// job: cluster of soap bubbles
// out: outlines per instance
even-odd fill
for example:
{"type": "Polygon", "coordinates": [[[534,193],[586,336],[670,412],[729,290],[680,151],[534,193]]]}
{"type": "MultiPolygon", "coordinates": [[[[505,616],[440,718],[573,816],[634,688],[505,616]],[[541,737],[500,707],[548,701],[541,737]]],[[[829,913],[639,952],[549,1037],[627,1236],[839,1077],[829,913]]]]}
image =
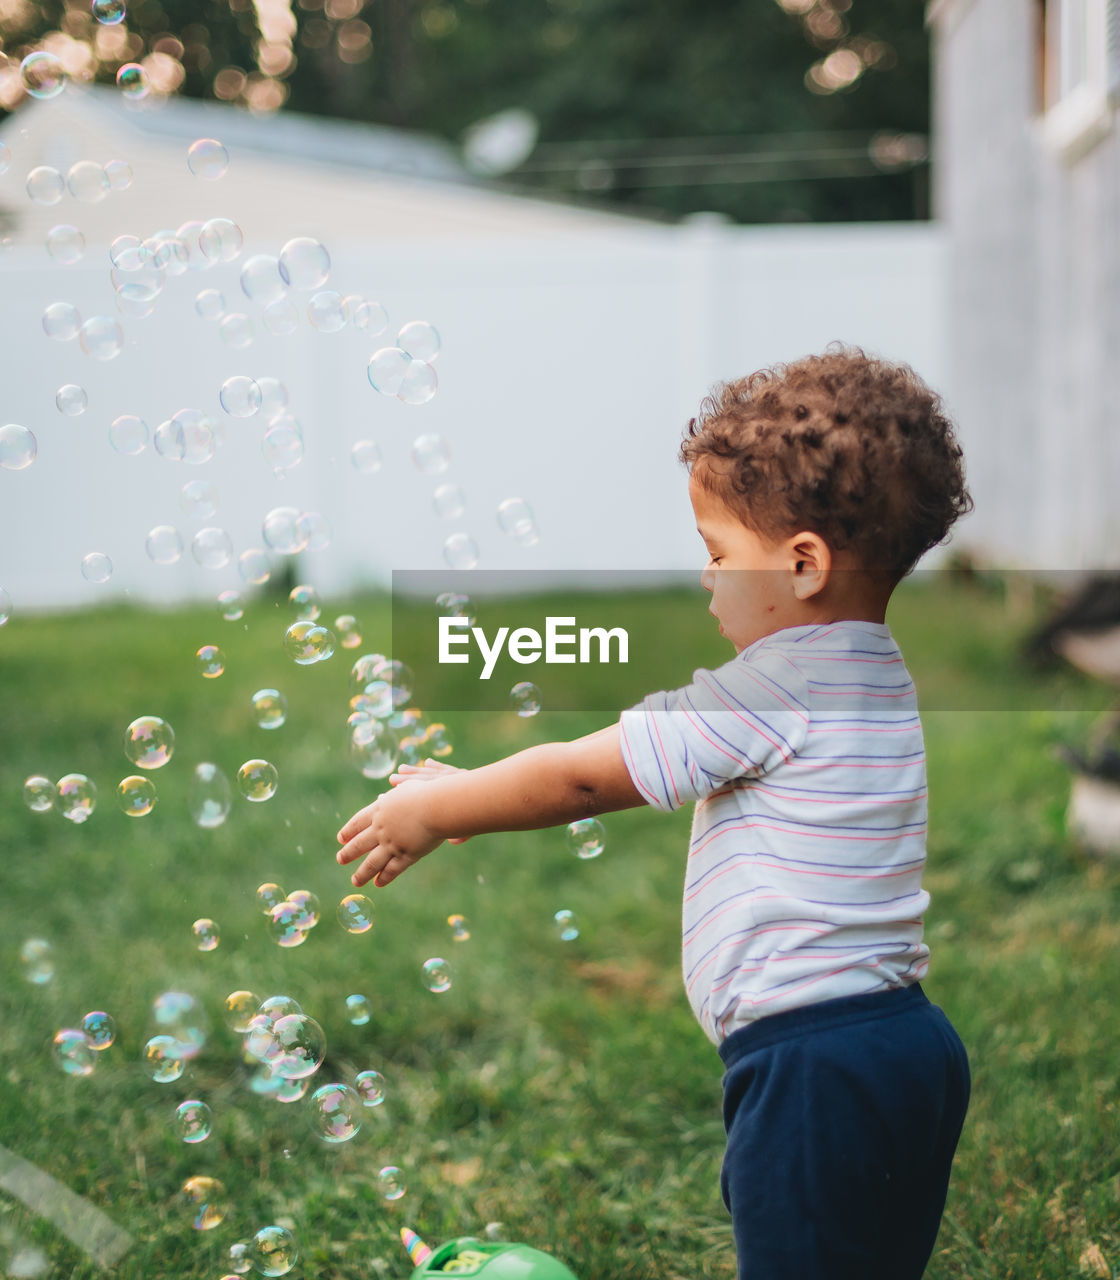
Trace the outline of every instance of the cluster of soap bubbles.
{"type": "Polygon", "coordinates": [[[301,945],[321,919],[321,905],[318,896],[309,890],[299,889],[287,895],[275,882],[264,882],[256,890],[256,903],[266,918],[269,934],[279,947],[288,949],[301,945]]]}
{"type": "MultiPolygon", "coordinates": [[[[77,1027],[64,1028],[57,1031],[53,1039],[53,1050],[55,1059],[62,1071],[69,1075],[88,1076],[94,1071],[98,1055],[114,1043],[116,1036],[116,1026],[113,1017],[104,1011],[96,1010],[85,1013],[77,1027]]],[[[42,940],[30,940],[23,945],[25,953],[31,944],[42,940]]]]}
{"type": "MultiPolygon", "coordinates": [[[[90,160],[78,160],[64,173],[51,165],[38,165],[28,172],[25,189],[31,202],[41,207],[51,207],[60,203],[67,194],[80,204],[98,204],[113,192],[126,190],[131,186],[133,178],[131,166],[123,160],[115,159],[103,164],[90,160]]],[[[77,228],[69,224],[59,224],[48,232],[46,246],[52,257],[62,265],[71,265],[83,256],[85,245],[84,237],[77,228]]]]}

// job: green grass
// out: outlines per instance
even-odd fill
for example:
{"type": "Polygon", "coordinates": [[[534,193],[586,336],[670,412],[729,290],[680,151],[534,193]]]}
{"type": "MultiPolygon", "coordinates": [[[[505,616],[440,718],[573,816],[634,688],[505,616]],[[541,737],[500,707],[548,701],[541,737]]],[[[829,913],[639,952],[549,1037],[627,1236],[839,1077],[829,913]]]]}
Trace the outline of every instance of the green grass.
{"type": "MultiPolygon", "coordinates": [[[[350,936],[335,923],[333,907],[350,886],[332,858],[336,826],[380,789],[350,768],[344,748],[350,660],[390,645],[386,600],[332,600],[327,613],[355,611],[365,624],[364,645],[315,667],[295,667],[279,646],[287,612],[267,599],[230,624],[210,608],[163,613],[118,610],[10,621],[0,632],[0,799],[4,940],[0,953],[0,1142],[102,1208],[134,1238],[115,1273],[130,1280],[219,1278],[231,1244],[271,1221],[292,1224],[303,1254],[294,1276],[408,1276],[396,1229],[408,1223],[433,1243],[500,1222],[503,1234],[555,1252],[584,1280],[698,1280],[735,1275],[729,1224],[718,1197],[720,1061],[690,1015],[679,980],[679,895],[690,815],[636,810],[606,817],[607,851],[592,863],[573,859],[559,830],[487,837],[442,850],[381,895],[372,931],[350,936]],[[223,997],[236,988],[293,995],[324,1027],[329,1051],[314,1084],[375,1066],[388,1078],[389,1095],[350,1143],[328,1148],[311,1133],[306,1102],[284,1105],[250,1093],[237,1037],[221,1023],[223,997]],[[206,1004],[214,1028],[204,1051],[177,1083],[154,1084],[139,1065],[152,998],[165,989],[189,989],[206,1004]],[[188,817],[187,790],[194,764],[213,759],[229,775],[254,755],[276,763],[281,783],[273,800],[253,805],[238,796],[224,826],[202,831],[188,817]],[[114,807],[115,784],[132,769],[120,746],[124,726],[146,712],[166,717],[178,735],[174,760],[153,775],[160,799],[151,816],[131,820],[114,807]],[[319,894],[325,918],[299,949],[271,943],[253,893],[264,879],[319,894]],[[19,797],[25,776],[86,772],[101,792],[97,812],[82,826],[26,810],[19,797]],[[114,1014],[120,1035],[86,1079],[64,1075],[52,1058],[52,1035],[96,1007],[114,1014]],[[222,1180],[229,1211],[216,1229],[197,1233],[177,1191],[195,1173],[222,1180]],[[215,1132],[197,1147],[177,1140],[171,1113],[188,1096],[211,1103],[215,1132]],[[43,987],[21,978],[18,948],[28,936],[51,940],[57,976],[43,987]],[[249,694],[271,684],[289,697],[288,723],[270,734],[250,721],[249,694]],[[451,960],[454,984],[441,996],[423,989],[419,968],[433,954],[451,960]],[[193,669],[194,649],[209,641],[226,650],[227,672],[208,682],[193,669]],[[206,955],[193,948],[191,921],[206,914],[221,923],[222,945],[206,955]],[[404,1169],[409,1191],[395,1203],[380,1197],[376,1172],[387,1163],[404,1169]],[[352,1027],[343,1002],[354,991],[371,998],[373,1021],[352,1027]],[[562,944],[551,927],[557,908],[575,911],[581,937],[562,944]],[[471,939],[454,943],[445,918],[455,911],[469,918],[471,939]]],[[[1108,696],[1067,671],[1039,677],[1018,665],[1015,645],[1028,620],[1000,598],[942,580],[905,586],[889,615],[923,699],[931,795],[927,933],[934,957],[926,991],[949,1012],[969,1048],[975,1088],[930,1278],[1071,1277],[1091,1244],[1120,1267],[1120,1129],[1115,1011],[1120,1005],[1120,870],[1086,862],[1062,833],[1068,778],[1049,753],[1056,740],[1077,741],[1108,696]]],[[[548,711],[538,716],[447,712],[458,764],[473,765],[534,742],[589,733],[611,716],[548,711]]],[[[664,593],[618,600],[615,612],[639,628],[661,626],[667,652],[681,654],[675,682],[728,656],[702,609],[664,593]]],[[[54,1275],[97,1275],[83,1252],[13,1199],[0,1199],[0,1262],[24,1244],[45,1249],[54,1275]]]]}

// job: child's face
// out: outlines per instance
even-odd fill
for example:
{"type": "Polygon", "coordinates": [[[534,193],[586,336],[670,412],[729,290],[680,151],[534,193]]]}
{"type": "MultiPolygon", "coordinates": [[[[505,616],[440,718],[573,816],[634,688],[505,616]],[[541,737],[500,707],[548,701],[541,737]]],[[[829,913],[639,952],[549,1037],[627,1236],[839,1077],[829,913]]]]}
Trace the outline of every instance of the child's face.
{"type": "Polygon", "coordinates": [[[709,612],[719,621],[720,631],[739,652],[764,636],[804,620],[796,610],[797,600],[789,590],[791,559],[788,543],[771,543],[747,528],[719,497],[704,488],[693,471],[689,489],[697,526],[709,554],[700,581],[711,594],[709,612]]]}

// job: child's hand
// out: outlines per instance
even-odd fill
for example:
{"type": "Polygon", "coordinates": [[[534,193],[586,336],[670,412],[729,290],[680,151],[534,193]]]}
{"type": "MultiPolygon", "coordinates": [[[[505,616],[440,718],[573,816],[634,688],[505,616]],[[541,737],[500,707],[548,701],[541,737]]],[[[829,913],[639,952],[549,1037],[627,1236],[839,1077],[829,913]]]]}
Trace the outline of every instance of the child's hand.
{"type": "MultiPolygon", "coordinates": [[[[404,763],[399,766],[399,770],[389,775],[389,782],[394,787],[403,782],[414,780],[429,781],[451,773],[462,772],[460,768],[432,758],[427,758],[418,765],[404,763]]],[[[463,844],[469,837],[448,838],[448,844],[463,844]]]]}
{"type": "Polygon", "coordinates": [[[345,865],[361,858],[365,858],[350,879],[357,888],[372,880],[377,887],[383,887],[443,842],[423,821],[424,788],[411,782],[385,794],[356,813],[339,831],[338,838],[342,846],[337,855],[338,863],[345,865]]]}

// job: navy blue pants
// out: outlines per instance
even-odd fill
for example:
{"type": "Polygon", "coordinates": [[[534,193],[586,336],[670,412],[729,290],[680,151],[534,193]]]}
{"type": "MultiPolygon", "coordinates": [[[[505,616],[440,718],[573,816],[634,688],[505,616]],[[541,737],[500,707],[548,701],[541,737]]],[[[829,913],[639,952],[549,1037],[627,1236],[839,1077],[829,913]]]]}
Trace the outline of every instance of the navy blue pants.
{"type": "Polygon", "coordinates": [[[919,1280],[932,1252],[943,1211],[951,1165],[969,1101],[970,1077],[965,1048],[945,1015],[917,985],[829,1001],[764,1018],[731,1034],[719,1048],[726,1068],[723,1084],[727,1147],[721,1177],[722,1194],[732,1216],[740,1280],[919,1280]]]}

